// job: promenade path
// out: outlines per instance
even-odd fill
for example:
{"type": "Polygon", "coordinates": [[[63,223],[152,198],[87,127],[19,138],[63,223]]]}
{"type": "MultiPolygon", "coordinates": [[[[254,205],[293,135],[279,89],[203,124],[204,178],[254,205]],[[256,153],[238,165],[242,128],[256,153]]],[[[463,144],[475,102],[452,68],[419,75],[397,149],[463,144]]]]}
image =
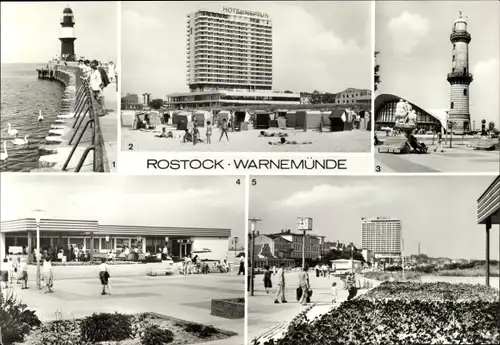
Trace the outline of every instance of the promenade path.
{"type": "Polygon", "coordinates": [[[420,173],[453,172],[463,172],[467,173],[484,172],[499,173],[500,167],[500,151],[492,151],[474,150],[464,145],[454,143],[452,148],[447,147],[443,147],[444,152],[434,152],[432,146],[427,154],[404,154],[378,153],[376,146],[375,149],[375,167],[377,172],[388,173],[397,172],[420,173]]]}
{"type": "Polygon", "coordinates": [[[14,291],[30,309],[35,309],[38,315],[42,321],[56,320],[56,311],[60,311],[64,319],[79,318],[90,315],[95,312],[117,312],[129,314],[145,312],[153,312],[189,321],[213,326],[220,329],[237,333],[238,335],[223,340],[209,342],[210,345],[243,345],[244,339],[244,319],[237,319],[233,320],[210,316],[211,300],[221,298],[239,298],[244,297],[244,277],[231,274],[181,275],[148,277],[144,274],[147,265],[134,265],[135,267],[117,267],[110,266],[110,274],[111,294],[102,296],[100,282],[96,274],[97,267],[71,267],[74,274],[68,274],[54,266],[54,293],[44,294],[43,290],[37,290],[35,280],[35,269],[30,267],[29,290],[21,290],[20,285],[14,284],[14,291]],[[77,277],[80,269],[82,277],[77,277]],[[89,277],[91,272],[93,276],[89,277]]]}
{"type": "MultiPolygon", "coordinates": [[[[283,304],[274,304],[276,289],[276,276],[272,276],[273,288],[270,294],[266,294],[264,288],[261,275],[255,276],[255,283],[254,296],[248,296],[248,341],[250,342],[256,338],[260,338],[262,342],[272,338],[277,339],[281,338],[288,328],[291,321],[308,307],[300,305],[296,299],[296,290],[298,286],[298,271],[286,273],[285,277],[286,289],[285,297],[289,303],[283,304]]],[[[342,302],[347,300],[348,292],[342,289],[344,285],[340,278],[331,277],[330,279],[323,277],[316,277],[315,272],[309,271],[310,283],[313,290],[313,295],[311,299],[311,304],[315,304],[313,308],[307,313],[307,319],[312,320],[316,317],[324,314],[337,306],[342,302]],[[338,292],[337,304],[333,304],[330,292],[333,281],[337,282],[338,292]]],[[[358,295],[365,293],[367,289],[359,289],[358,295]]],[[[380,282],[374,282],[377,286],[380,282]]]]}

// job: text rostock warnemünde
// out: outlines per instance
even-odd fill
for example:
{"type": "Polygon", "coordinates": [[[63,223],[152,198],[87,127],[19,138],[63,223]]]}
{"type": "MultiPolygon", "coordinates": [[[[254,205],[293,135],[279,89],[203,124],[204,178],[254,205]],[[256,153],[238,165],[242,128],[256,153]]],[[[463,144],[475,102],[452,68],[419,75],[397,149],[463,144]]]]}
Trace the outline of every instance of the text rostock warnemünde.
{"type": "Polygon", "coordinates": [[[280,170],[314,170],[318,169],[329,170],[347,170],[347,159],[326,159],[322,160],[310,159],[264,159],[230,160],[226,161],[223,159],[190,159],[180,160],[174,159],[170,160],[166,159],[147,159],[147,169],[174,170],[186,170],[190,169],[195,170],[201,169],[208,170],[215,170],[219,169],[223,170],[227,167],[233,166],[237,169],[250,170],[271,170],[275,169],[280,170]]]}

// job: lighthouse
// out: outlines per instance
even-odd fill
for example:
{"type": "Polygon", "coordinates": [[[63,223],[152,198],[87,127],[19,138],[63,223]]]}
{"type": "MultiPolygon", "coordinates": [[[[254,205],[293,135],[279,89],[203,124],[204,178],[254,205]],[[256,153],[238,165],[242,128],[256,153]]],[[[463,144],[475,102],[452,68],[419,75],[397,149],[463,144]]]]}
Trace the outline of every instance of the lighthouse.
{"type": "Polygon", "coordinates": [[[452,53],[452,66],[451,73],[448,72],[447,79],[451,86],[449,121],[454,123],[453,132],[457,134],[462,134],[470,129],[469,94],[469,84],[473,81],[473,77],[469,70],[469,60],[468,47],[471,40],[471,36],[467,30],[467,18],[463,18],[461,12],[459,12],[459,18],[454,22],[450,39],[453,46],[452,53]]]}
{"type": "Polygon", "coordinates": [[[65,61],[75,61],[74,42],[76,39],[74,36],[74,16],[72,10],[67,6],[63,11],[63,16],[61,20],[61,37],[59,38],[61,42],[61,59],[65,61]]]}

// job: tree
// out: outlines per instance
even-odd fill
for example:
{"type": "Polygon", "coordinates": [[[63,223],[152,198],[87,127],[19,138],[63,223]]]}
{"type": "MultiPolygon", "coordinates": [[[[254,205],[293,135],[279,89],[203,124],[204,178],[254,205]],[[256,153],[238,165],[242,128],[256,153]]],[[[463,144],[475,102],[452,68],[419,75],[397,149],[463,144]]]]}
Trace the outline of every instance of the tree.
{"type": "Polygon", "coordinates": [[[311,96],[311,103],[314,104],[318,104],[322,102],[322,96],[320,92],[316,90],[314,90],[311,96]]]}
{"type": "MultiPolygon", "coordinates": [[[[378,85],[381,83],[379,71],[380,73],[380,66],[377,62],[375,62],[374,71],[374,90],[377,91],[378,89],[378,85]]],[[[374,55],[376,61],[377,57],[378,57],[379,53],[377,50],[374,55]]]]}
{"type": "Polygon", "coordinates": [[[284,93],[291,94],[289,93],[293,93],[293,92],[289,90],[285,90],[284,93]]]}
{"type": "Polygon", "coordinates": [[[150,101],[149,106],[154,109],[159,109],[163,106],[164,102],[162,99],[155,99],[150,101]]]}
{"type": "Polygon", "coordinates": [[[323,103],[327,103],[331,104],[335,103],[336,94],[328,93],[328,92],[323,95],[323,103]]]}
{"type": "Polygon", "coordinates": [[[488,128],[490,131],[494,131],[495,127],[495,125],[494,121],[490,121],[488,124],[488,128]]]}

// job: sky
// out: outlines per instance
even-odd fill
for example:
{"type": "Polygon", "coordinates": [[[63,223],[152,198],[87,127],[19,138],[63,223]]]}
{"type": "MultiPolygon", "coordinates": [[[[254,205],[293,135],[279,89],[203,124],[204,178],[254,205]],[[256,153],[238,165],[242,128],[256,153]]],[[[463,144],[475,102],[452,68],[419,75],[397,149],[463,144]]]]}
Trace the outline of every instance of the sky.
{"type": "MultiPolygon", "coordinates": [[[[417,254],[419,241],[421,246],[421,252],[433,257],[484,259],[485,247],[485,226],[476,224],[477,200],[496,177],[492,176],[404,176],[350,177],[346,176],[324,177],[276,177],[262,176],[257,178],[257,184],[250,189],[249,217],[261,218],[256,228],[262,233],[280,232],[282,228],[296,231],[297,217],[313,217],[313,234],[325,236],[327,241],[339,240],[345,243],[352,242],[361,248],[361,218],[383,216],[400,219],[402,223],[402,232],[406,255],[417,254]]],[[[490,251],[491,259],[499,259],[499,225],[493,225],[490,234],[490,251]]]]}
{"type": "Polygon", "coordinates": [[[90,175],[40,175],[2,174],[1,183],[1,220],[6,220],[33,217],[33,209],[44,209],[43,218],[90,220],[97,220],[100,224],[187,227],[230,228],[232,237],[245,238],[245,196],[243,184],[237,185],[234,177],[203,177],[90,175]]]}
{"type": "Polygon", "coordinates": [[[75,55],[108,61],[117,61],[118,54],[117,49],[117,34],[118,24],[117,20],[118,8],[116,2],[1,2],[1,63],[45,63],[55,56],[61,54],[61,43],[59,39],[61,32],[60,20],[64,9],[67,4],[73,11],[75,24],[74,28],[75,42],[75,55]]]}
{"type": "Polygon", "coordinates": [[[478,127],[481,120],[494,121],[498,125],[500,121],[499,109],[500,81],[499,61],[500,51],[500,1],[423,1],[415,2],[411,1],[399,2],[395,1],[377,2],[376,11],[376,50],[380,52],[378,62],[381,67],[380,75],[381,81],[378,92],[396,94],[425,109],[444,109],[449,108],[451,86],[446,79],[447,73],[451,73],[452,59],[452,44],[449,39],[453,24],[458,17],[459,10],[468,18],[468,30],[472,38],[469,47],[469,67],[474,79],[470,86],[470,107],[471,119],[478,127]]]}
{"type": "Polygon", "coordinates": [[[151,93],[153,98],[163,98],[170,93],[189,91],[186,81],[186,16],[200,9],[221,11],[223,7],[227,6],[267,13],[273,22],[273,89],[279,91],[290,90],[296,92],[315,91],[337,93],[349,87],[364,88],[371,88],[372,78],[372,57],[371,34],[372,5],[369,1],[349,2],[213,2],[178,1],[149,3],[145,2],[122,2],[122,93],[151,93]]]}

